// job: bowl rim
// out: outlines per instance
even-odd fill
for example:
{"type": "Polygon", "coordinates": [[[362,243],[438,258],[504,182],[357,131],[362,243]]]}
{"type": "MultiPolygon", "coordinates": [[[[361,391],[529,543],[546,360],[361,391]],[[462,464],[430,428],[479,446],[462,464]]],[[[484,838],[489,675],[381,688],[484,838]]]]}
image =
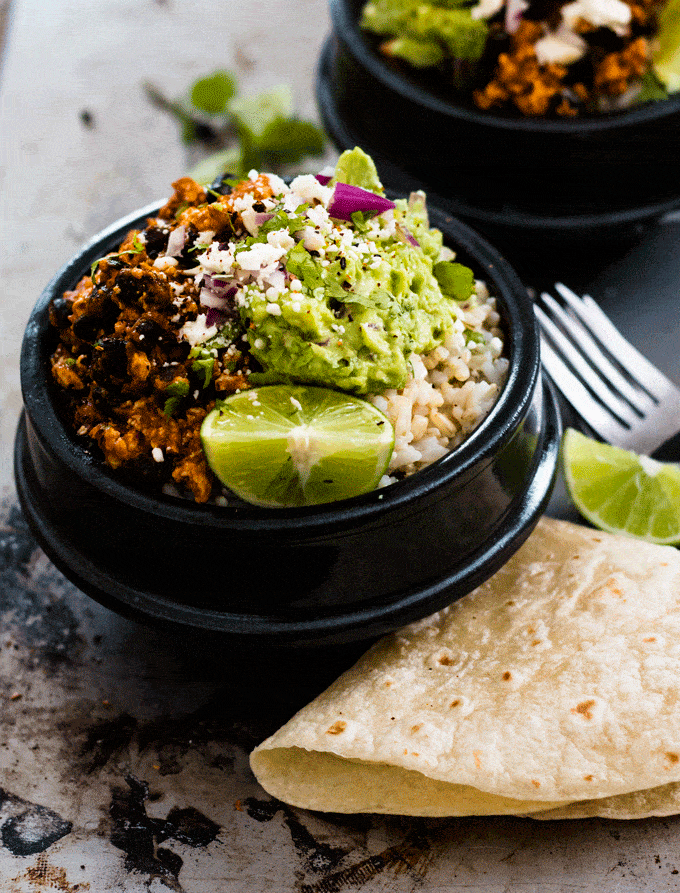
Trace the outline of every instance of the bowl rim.
{"type": "MultiPolygon", "coordinates": [[[[586,228],[595,231],[605,227],[634,224],[680,210],[680,195],[674,198],[656,201],[637,207],[620,209],[613,211],[599,211],[580,214],[544,215],[533,214],[518,208],[502,209],[485,208],[465,202],[455,197],[446,197],[434,190],[427,189],[428,200],[455,216],[459,216],[473,225],[500,225],[529,230],[534,229],[540,230],[547,229],[568,234],[570,230],[582,230],[586,228]]],[[[332,89],[331,60],[334,51],[333,37],[329,36],[324,43],[317,68],[316,85],[317,103],[325,129],[336,145],[342,149],[360,145],[390,173],[390,177],[385,176],[384,181],[392,188],[399,187],[400,183],[416,183],[416,177],[397,167],[394,162],[383,158],[380,150],[374,147],[364,138],[352,132],[348,123],[340,114],[332,89]]]]}
{"type": "Polygon", "coordinates": [[[470,123],[503,131],[517,130],[529,133],[552,133],[562,135],[581,133],[589,134],[611,131],[655,120],[680,111],[680,92],[664,100],[650,102],[628,109],[590,117],[579,117],[575,119],[531,118],[514,118],[464,107],[443,99],[416,84],[381,60],[369,47],[367,38],[358,25],[358,20],[352,9],[352,0],[329,0],[331,19],[336,32],[358,60],[376,80],[405,99],[438,114],[470,123]]]}
{"type": "Polygon", "coordinates": [[[530,297],[514,270],[493,246],[462,221],[428,201],[431,225],[439,227],[454,247],[468,254],[477,275],[492,280],[491,293],[500,300],[508,323],[509,363],[508,377],[498,398],[485,420],[451,453],[403,481],[350,499],[318,506],[270,510],[251,507],[221,506],[151,493],[119,481],[100,459],[87,454],[61,419],[52,400],[52,384],[45,347],[49,334],[48,308],[52,298],[73,287],[94,261],[117,246],[130,229],[139,228],[166,203],[167,198],[132,212],[93,236],[51,279],[39,297],[28,320],[22,344],[20,366],[22,394],[26,411],[41,439],[69,471],[117,501],[121,501],[141,511],[188,524],[283,534],[323,535],[329,525],[345,527],[380,520],[381,516],[421,498],[436,498],[438,490],[461,483],[490,461],[512,436],[528,410],[540,377],[540,352],[538,330],[530,297]]]}

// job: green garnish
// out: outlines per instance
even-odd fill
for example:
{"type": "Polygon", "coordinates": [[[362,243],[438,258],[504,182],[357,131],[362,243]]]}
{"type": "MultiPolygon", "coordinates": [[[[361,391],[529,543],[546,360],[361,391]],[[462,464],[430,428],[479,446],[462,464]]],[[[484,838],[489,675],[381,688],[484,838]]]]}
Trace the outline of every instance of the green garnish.
{"type": "Polygon", "coordinates": [[[184,397],[188,395],[190,386],[188,379],[177,379],[169,384],[164,393],[169,395],[164,404],[164,414],[168,417],[172,416],[184,397]]]}
{"type": "MultiPolygon", "coordinates": [[[[277,171],[283,166],[297,164],[305,157],[321,155],[325,146],[325,137],[321,129],[312,122],[299,119],[294,113],[291,89],[285,84],[253,97],[238,97],[236,79],[233,72],[218,70],[194,82],[185,98],[175,101],[169,100],[153,85],[145,84],[147,96],[157,106],[173,115],[182,127],[182,140],[189,144],[202,143],[213,148],[213,152],[188,173],[198,183],[207,184],[225,171],[232,171],[236,178],[245,177],[250,169],[277,171]]],[[[232,187],[238,184],[239,179],[225,181],[232,187]]]]}
{"type": "Polygon", "coordinates": [[[109,254],[92,262],[90,276],[92,279],[99,264],[103,260],[109,260],[125,256],[129,254],[133,255],[137,255],[145,251],[145,246],[139,239],[136,234],[133,240],[133,247],[124,251],[109,254]]]}
{"type": "Polygon", "coordinates": [[[474,275],[471,269],[459,263],[451,261],[440,261],[434,265],[433,272],[439,284],[443,294],[458,301],[464,301],[470,298],[474,291],[475,286],[474,275]]]}

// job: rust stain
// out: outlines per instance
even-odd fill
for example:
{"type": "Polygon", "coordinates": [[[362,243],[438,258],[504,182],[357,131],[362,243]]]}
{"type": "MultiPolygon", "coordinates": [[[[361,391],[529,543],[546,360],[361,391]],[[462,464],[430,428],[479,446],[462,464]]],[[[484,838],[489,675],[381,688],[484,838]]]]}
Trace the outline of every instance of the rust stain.
{"type": "Polygon", "coordinates": [[[300,893],[342,893],[342,891],[359,889],[387,872],[391,872],[395,875],[408,874],[419,887],[426,876],[433,857],[426,842],[419,840],[408,840],[403,843],[389,848],[378,854],[369,857],[352,866],[348,866],[313,883],[300,885],[300,893]]]}
{"type": "Polygon", "coordinates": [[[50,865],[45,855],[40,854],[37,859],[35,865],[30,867],[20,876],[13,878],[14,883],[28,881],[33,891],[55,890],[61,893],[84,893],[90,889],[90,884],[86,882],[71,884],[67,878],[65,869],[50,865]]]}

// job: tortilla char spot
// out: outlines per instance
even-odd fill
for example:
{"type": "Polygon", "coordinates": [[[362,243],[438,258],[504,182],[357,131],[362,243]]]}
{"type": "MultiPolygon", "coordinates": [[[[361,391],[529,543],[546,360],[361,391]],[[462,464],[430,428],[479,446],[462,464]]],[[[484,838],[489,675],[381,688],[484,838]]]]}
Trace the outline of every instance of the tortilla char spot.
{"type": "Polygon", "coordinates": [[[502,679],[505,681],[509,681],[512,677],[512,675],[510,671],[505,671],[503,674],[502,679]]]}
{"type": "Polygon", "coordinates": [[[532,627],[529,627],[527,631],[529,635],[535,635],[536,630],[532,627]]]}
{"type": "Polygon", "coordinates": [[[541,784],[538,780],[532,779],[531,782],[534,787],[539,788],[541,784]]]}
{"type": "Polygon", "coordinates": [[[571,712],[575,714],[580,714],[585,718],[591,720],[593,715],[591,709],[595,705],[596,701],[591,699],[580,703],[575,707],[577,708],[572,708],[571,712]]]}
{"type": "Polygon", "coordinates": [[[647,643],[655,642],[656,641],[656,637],[655,636],[652,636],[645,638],[643,641],[647,643]]]}
{"type": "Polygon", "coordinates": [[[422,724],[416,724],[411,727],[411,732],[415,734],[416,733],[422,728],[422,724]]]}
{"type": "Polygon", "coordinates": [[[507,607],[508,606],[514,606],[515,604],[516,603],[512,600],[510,600],[506,602],[507,607]]]}
{"type": "Polygon", "coordinates": [[[445,666],[449,666],[453,664],[454,663],[453,659],[446,655],[443,655],[439,657],[438,661],[441,665],[445,666]]]}
{"type": "Polygon", "coordinates": [[[326,730],[326,734],[337,735],[342,733],[346,728],[346,722],[338,720],[326,730]]]}
{"type": "Polygon", "coordinates": [[[393,684],[391,680],[386,680],[384,683],[384,687],[389,688],[393,684]]]}
{"type": "Polygon", "coordinates": [[[450,708],[454,708],[460,705],[461,702],[460,699],[456,699],[450,704],[450,708]]]}
{"type": "Polygon", "coordinates": [[[535,639],[531,642],[531,646],[536,646],[542,643],[540,639],[535,639]]]}
{"type": "Polygon", "coordinates": [[[584,780],[589,781],[589,782],[593,780],[593,775],[586,775],[585,777],[584,775],[584,780]]]}
{"type": "Polygon", "coordinates": [[[481,768],[480,751],[474,751],[473,754],[476,768],[481,768]]]}
{"type": "Polygon", "coordinates": [[[671,764],[676,764],[680,760],[680,756],[674,752],[666,752],[665,756],[671,764]]]}
{"type": "Polygon", "coordinates": [[[621,590],[617,585],[617,581],[613,578],[610,578],[606,584],[607,589],[617,596],[622,596],[623,594],[621,590]]]}

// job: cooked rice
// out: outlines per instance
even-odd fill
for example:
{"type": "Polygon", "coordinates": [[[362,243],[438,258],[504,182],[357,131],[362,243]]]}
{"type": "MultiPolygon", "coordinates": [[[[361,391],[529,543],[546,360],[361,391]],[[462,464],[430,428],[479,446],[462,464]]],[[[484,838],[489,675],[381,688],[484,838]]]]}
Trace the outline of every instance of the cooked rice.
{"type": "Polygon", "coordinates": [[[369,398],[373,404],[386,414],[395,428],[395,447],[387,473],[380,482],[381,487],[425,467],[445,455],[464,440],[486,417],[495,403],[507,376],[508,360],[503,354],[504,338],[495,299],[489,295],[485,282],[476,281],[476,298],[459,306],[459,317],[453,330],[448,333],[444,342],[427,355],[411,357],[413,373],[402,390],[391,389],[369,398]],[[478,342],[470,338],[466,330],[473,330],[482,339],[478,342]]]}

